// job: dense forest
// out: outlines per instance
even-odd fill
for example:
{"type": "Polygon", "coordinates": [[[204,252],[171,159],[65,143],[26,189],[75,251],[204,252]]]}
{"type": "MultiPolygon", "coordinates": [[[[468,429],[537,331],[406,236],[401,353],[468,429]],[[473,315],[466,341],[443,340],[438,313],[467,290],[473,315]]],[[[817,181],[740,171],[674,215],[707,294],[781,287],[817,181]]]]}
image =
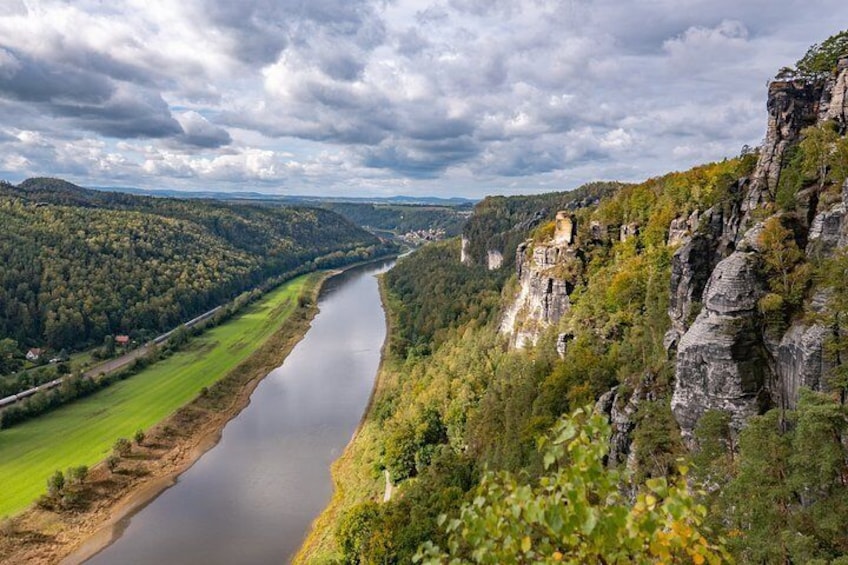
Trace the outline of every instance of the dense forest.
{"type": "Polygon", "coordinates": [[[102,343],[106,336],[125,334],[142,337],[166,330],[268,280],[298,270],[331,266],[362,259],[387,251],[386,244],[327,209],[252,206],[200,200],[163,199],[87,190],[57,179],[30,179],[17,186],[0,183],[0,221],[5,235],[0,242],[0,254],[4,267],[0,273],[0,336],[16,341],[20,349],[32,346],[71,350],[102,343]]]}
{"type": "MultiPolygon", "coordinates": [[[[758,151],[744,147],[741,156],[629,185],[598,185],[582,194],[516,198],[494,197],[481,201],[464,231],[470,262],[464,273],[457,265],[457,242],[428,247],[403,260],[384,278],[393,339],[369,417],[336,471],[340,489],[330,510],[335,527],[315,532],[301,557],[344,563],[777,563],[848,564],[848,368],[848,333],[843,322],[848,301],[844,279],[848,266],[843,219],[848,201],[848,130],[844,109],[832,119],[812,111],[804,126],[792,121],[802,114],[785,101],[818,83],[823,90],[845,82],[848,30],[812,47],[792,70],[780,71],[768,109],[798,129],[769,180],[761,176],[758,151]],[[732,293],[752,292],[756,336],[768,347],[791,327],[820,327],[825,334],[816,364],[824,381],[815,391],[800,386],[791,406],[760,395],[761,407],[740,426],[729,409],[705,411],[690,437],[684,437],[670,405],[677,378],[674,343],[666,342],[672,322],[672,265],[682,244],[670,233],[686,223],[693,234],[692,247],[710,271],[733,252],[757,258],[750,279],[736,278],[732,293]],[[567,209],[577,227],[577,247],[545,275],[567,281],[569,305],[562,317],[526,349],[513,349],[499,330],[503,307],[515,298],[517,281],[484,268],[488,249],[508,252],[529,237],[524,253],[531,259],[537,246],[552,254],[556,209],[567,209]],[[747,231],[723,240],[724,228],[740,221],[740,209],[750,215],[747,231]],[[382,472],[395,484],[390,501],[383,501],[382,472]]],[[[705,307],[698,293],[683,313],[687,328],[705,307]]],[[[733,353],[743,360],[756,354],[754,339],[733,353]]],[[[805,98],[820,111],[818,93],[805,98]]]]}

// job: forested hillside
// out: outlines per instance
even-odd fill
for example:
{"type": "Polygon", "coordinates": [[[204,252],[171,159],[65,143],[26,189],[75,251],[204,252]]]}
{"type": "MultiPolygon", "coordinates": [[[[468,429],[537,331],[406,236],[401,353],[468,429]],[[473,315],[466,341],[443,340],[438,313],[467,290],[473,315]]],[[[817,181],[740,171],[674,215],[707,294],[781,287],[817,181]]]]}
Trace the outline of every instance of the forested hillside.
{"type": "Polygon", "coordinates": [[[848,54],[844,32],[811,49],[790,78],[774,80],[769,89],[769,130],[763,147],[735,158],[625,186],[595,198],[566,201],[561,224],[527,200],[495,198],[482,201],[465,230],[466,281],[456,265],[456,243],[425,249],[399,262],[385,282],[394,340],[369,417],[337,471],[340,492],[330,510],[335,526],[316,532],[303,555],[350,563],[407,563],[415,557],[429,563],[571,562],[576,563],[848,563],[848,429],[845,310],[848,303],[844,282],[848,258],[848,54]],[[508,240],[503,234],[519,239],[515,279],[482,267],[487,253],[508,240]],[[506,310],[517,305],[514,315],[532,338],[517,344],[506,310]],[[382,472],[395,484],[390,501],[383,502],[382,472]],[[554,297],[564,305],[550,312],[554,297]],[[815,59],[812,75],[803,69],[815,59]],[[491,300],[500,287],[503,300],[491,300]]]}
{"type": "Polygon", "coordinates": [[[385,251],[384,243],[336,214],[322,209],[232,205],[212,201],[165,199],[91,191],[54,179],[31,179],[18,186],[0,184],[0,223],[3,227],[0,254],[4,267],[0,272],[0,336],[17,341],[20,348],[31,346],[74,349],[102,343],[105,336],[119,334],[146,336],[165,330],[275,276],[358,260],[385,251]]]}
{"type": "MultiPolygon", "coordinates": [[[[506,271],[459,265],[457,241],[429,246],[400,262],[385,278],[392,325],[391,355],[382,375],[382,386],[353,456],[366,468],[387,470],[399,493],[390,503],[376,504],[363,497],[340,515],[335,537],[346,562],[407,563],[426,540],[445,546],[449,537],[438,521],[439,514],[457,516],[462,502],[474,499],[476,486],[487,469],[524,474],[524,482],[543,475],[543,454],[537,450],[537,439],[547,433],[561,415],[592,402],[616,385],[635,388],[647,371],[652,374],[651,402],[645,403],[637,417],[647,422],[638,457],[639,481],[676,473],[676,458],[685,454],[668,407],[672,369],[661,342],[670,322],[667,313],[671,250],[666,244],[665,233],[671,218],[692,208],[739,197],[735,179],[750,173],[754,156],[709,165],[632,185],[619,186],[615,193],[587,207],[574,207],[578,225],[588,234],[591,216],[607,222],[641,221],[642,236],[622,242],[605,237],[585,247],[577,269],[572,273],[575,288],[571,313],[563,326],[574,336],[562,359],[554,347],[557,331],[548,331],[533,350],[510,351],[498,330],[504,304],[514,291],[506,271]]],[[[553,232],[553,223],[542,219],[531,232],[541,242],[553,232]]],[[[346,491],[367,493],[370,483],[343,485],[346,491]]],[[[500,208],[511,208],[508,198],[500,208]]],[[[479,206],[489,210],[489,200],[479,206]]]]}

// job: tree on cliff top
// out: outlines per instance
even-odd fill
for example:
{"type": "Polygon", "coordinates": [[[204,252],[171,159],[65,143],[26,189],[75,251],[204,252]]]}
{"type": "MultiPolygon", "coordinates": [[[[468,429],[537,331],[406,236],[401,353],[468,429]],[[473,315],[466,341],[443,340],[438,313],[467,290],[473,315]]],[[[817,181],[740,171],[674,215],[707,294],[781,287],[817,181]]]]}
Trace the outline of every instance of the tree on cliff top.
{"type": "Polygon", "coordinates": [[[815,44],[810,47],[807,52],[796,64],[797,69],[802,73],[815,75],[820,74],[826,74],[831,72],[835,69],[840,57],[848,56],[848,30],[844,30],[828,38],[820,44],[815,44]]]}

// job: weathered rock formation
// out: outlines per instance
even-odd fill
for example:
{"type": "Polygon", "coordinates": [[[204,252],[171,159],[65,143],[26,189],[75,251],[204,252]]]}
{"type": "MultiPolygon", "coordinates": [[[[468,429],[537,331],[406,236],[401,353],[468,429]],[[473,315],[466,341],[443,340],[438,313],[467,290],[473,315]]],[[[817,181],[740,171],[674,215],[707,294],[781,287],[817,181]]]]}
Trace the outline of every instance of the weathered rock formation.
{"type": "Polygon", "coordinates": [[[467,265],[471,265],[471,260],[468,249],[469,247],[470,241],[467,237],[463,235],[461,239],[461,253],[460,260],[462,264],[467,265]]]}
{"type": "Polygon", "coordinates": [[[531,345],[535,345],[542,331],[558,322],[570,306],[569,296],[570,286],[562,277],[557,275],[557,266],[576,255],[576,250],[567,244],[553,242],[545,245],[537,244],[531,247],[531,242],[526,242],[518,247],[516,260],[519,288],[518,295],[506,311],[500,327],[501,333],[510,336],[512,345],[518,349],[531,345]]]}
{"type": "Polygon", "coordinates": [[[487,268],[490,270],[496,270],[501,268],[503,264],[503,255],[499,250],[491,249],[487,251],[487,268]]]}
{"type": "Polygon", "coordinates": [[[601,396],[596,403],[594,409],[596,413],[606,415],[611,425],[610,450],[608,457],[608,461],[611,466],[618,466],[623,464],[632,469],[636,465],[632,434],[637,424],[636,415],[642,402],[656,401],[653,391],[654,377],[648,373],[640,379],[633,391],[629,393],[617,386],[601,396]]]}
{"type": "Polygon", "coordinates": [[[561,211],[556,214],[554,241],[555,244],[562,244],[569,245],[573,243],[576,230],[576,224],[573,216],[563,211],[561,211]]]}
{"type": "Polygon", "coordinates": [[[731,412],[733,426],[739,430],[747,418],[761,411],[767,404],[768,358],[761,336],[757,305],[765,290],[760,273],[758,252],[746,249],[736,251],[720,262],[712,273],[703,294],[703,308],[693,323],[680,340],[677,351],[676,384],[672,400],[672,410],[685,435],[689,435],[704,412],[715,409],[731,412]]]}
{"type": "MultiPolygon", "coordinates": [[[[689,327],[700,310],[702,295],[710,274],[719,262],[735,249],[741,219],[737,195],[743,190],[747,182],[744,178],[731,189],[732,204],[727,207],[716,206],[700,214],[695,210],[686,221],[687,233],[679,236],[681,245],[672,257],[672,268],[670,289],[669,310],[672,326],[665,338],[666,350],[675,350],[680,338],[689,327]]],[[[669,240],[672,239],[672,230],[676,225],[671,222],[669,240]]]]}
{"type": "Polygon", "coordinates": [[[784,156],[788,148],[799,141],[801,132],[804,128],[815,124],[818,120],[821,101],[825,92],[825,81],[801,78],[789,80],[775,80],[769,86],[767,109],[769,116],[766,138],[762,147],[751,187],[743,204],[743,211],[747,221],[755,209],[762,207],[775,193],[781,168],[784,163],[784,156]]]}
{"type": "MultiPolygon", "coordinates": [[[[671,408],[685,437],[690,439],[699,418],[708,410],[724,410],[730,414],[733,428],[739,430],[749,417],[773,406],[794,408],[801,386],[817,390],[825,389],[828,364],[824,349],[829,330],[815,323],[795,319],[786,330],[775,335],[774,328],[767,328],[758,310],[758,302],[767,289],[759,246],[761,224],[752,225],[770,207],[787,149],[800,140],[801,130],[824,119],[833,120],[844,130],[848,111],[848,60],[842,60],[836,77],[774,81],[769,88],[769,128],[751,183],[740,182],[741,206],[728,210],[708,209],[692,236],[680,235],[682,244],[673,257],[669,313],[673,326],[665,340],[672,356],[676,347],[676,378],[671,408]],[[692,316],[701,307],[693,323],[692,316]]],[[[816,193],[802,195],[808,215],[799,219],[800,241],[806,240],[808,257],[825,257],[848,245],[848,182],[839,203],[822,205],[816,193]]],[[[806,307],[814,311],[825,309],[827,292],[819,292],[806,307]]]]}
{"type": "Polygon", "coordinates": [[[848,129],[848,71],[848,58],[842,58],[837,65],[837,76],[830,84],[826,84],[822,100],[820,120],[833,120],[838,126],[840,133],[845,134],[848,129]]]}
{"type": "Polygon", "coordinates": [[[698,226],[699,216],[698,210],[694,210],[688,217],[675,218],[670,224],[668,232],[667,245],[674,246],[682,244],[686,242],[694,231],[698,226]]]}
{"type": "Polygon", "coordinates": [[[625,242],[629,239],[638,235],[639,227],[637,223],[631,223],[620,226],[619,238],[621,242],[625,242]]]}

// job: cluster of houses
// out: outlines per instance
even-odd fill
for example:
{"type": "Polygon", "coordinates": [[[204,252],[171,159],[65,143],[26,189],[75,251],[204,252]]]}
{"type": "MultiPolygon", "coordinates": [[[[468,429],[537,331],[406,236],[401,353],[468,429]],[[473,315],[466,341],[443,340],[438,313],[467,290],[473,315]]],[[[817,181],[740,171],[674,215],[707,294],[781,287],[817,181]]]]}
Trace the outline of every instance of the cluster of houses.
{"type": "Polygon", "coordinates": [[[400,239],[409,244],[414,245],[419,245],[431,241],[438,241],[444,239],[445,235],[445,231],[442,229],[435,229],[431,228],[426,230],[416,230],[405,233],[399,236],[400,239]]]}

